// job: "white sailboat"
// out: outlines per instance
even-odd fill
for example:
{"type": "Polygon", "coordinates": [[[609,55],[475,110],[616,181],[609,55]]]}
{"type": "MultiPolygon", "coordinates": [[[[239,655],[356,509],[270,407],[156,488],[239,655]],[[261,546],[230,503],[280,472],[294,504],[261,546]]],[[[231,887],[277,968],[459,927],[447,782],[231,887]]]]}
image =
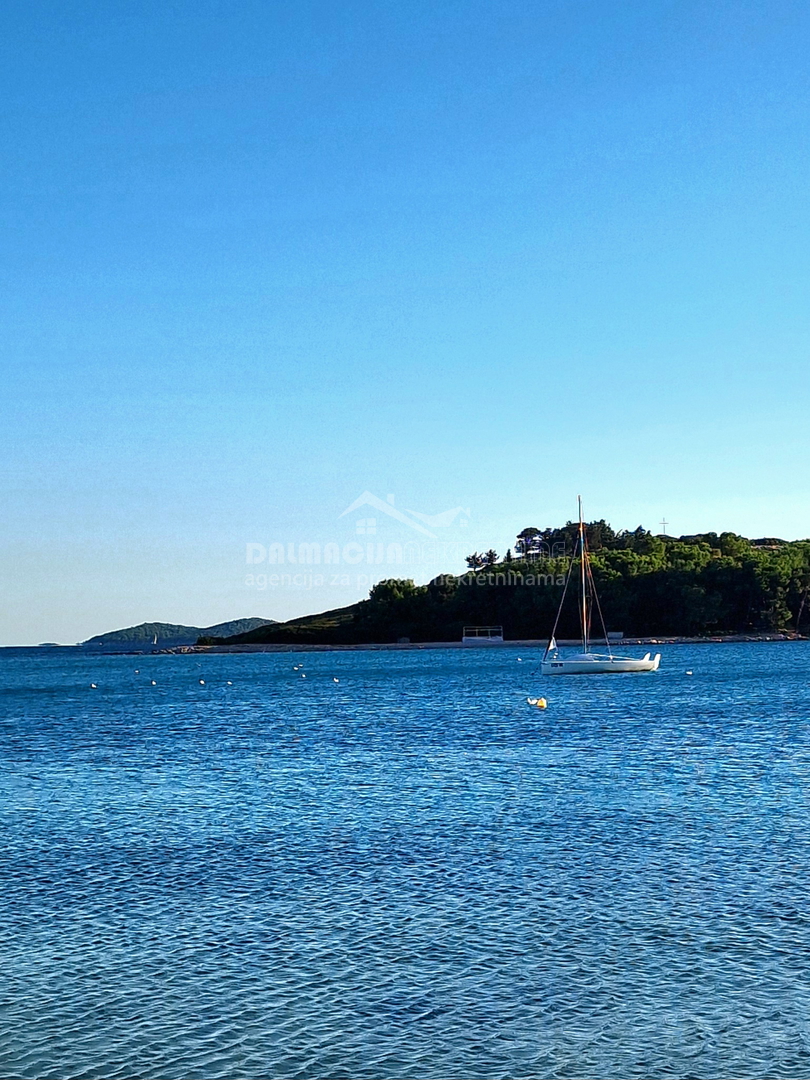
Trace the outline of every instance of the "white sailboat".
{"type": "Polygon", "coordinates": [[[553,630],[541,663],[541,672],[545,675],[572,674],[595,674],[657,671],[662,655],[656,654],[653,658],[649,652],[642,658],[636,658],[613,655],[596,591],[590,566],[582,510],[582,498],[578,495],[579,527],[577,551],[569,569],[553,630]],[[561,656],[557,646],[556,634],[560,616],[574,568],[579,563],[579,608],[582,642],[582,653],[561,656]],[[607,653],[596,653],[591,651],[589,637],[591,613],[595,606],[602,627],[607,653]]]}

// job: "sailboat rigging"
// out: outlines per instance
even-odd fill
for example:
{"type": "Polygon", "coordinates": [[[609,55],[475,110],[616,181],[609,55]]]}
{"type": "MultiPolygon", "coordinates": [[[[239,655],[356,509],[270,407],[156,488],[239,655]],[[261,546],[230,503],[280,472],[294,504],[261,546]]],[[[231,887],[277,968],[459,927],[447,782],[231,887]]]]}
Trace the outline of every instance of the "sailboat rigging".
{"type": "Polygon", "coordinates": [[[579,522],[577,546],[567,575],[560,604],[550,638],[541,662],[541,673],[546,674],[585,674],[657,671],[662,655],[656,654],[653,658],[649,652],[642,659],[613,655],[591,569],[582,509],[582,498],[578,495],[579,522]],[[581,630],[582,652],[571,656],[561,656],[556,641],[557,628],[574,568],[578,561],[579,568],[579,614],[581,630]],[[591,618],[594,608],[598,615],[607,651],[606,654],[592,652],[590,643],[591,618]]]}

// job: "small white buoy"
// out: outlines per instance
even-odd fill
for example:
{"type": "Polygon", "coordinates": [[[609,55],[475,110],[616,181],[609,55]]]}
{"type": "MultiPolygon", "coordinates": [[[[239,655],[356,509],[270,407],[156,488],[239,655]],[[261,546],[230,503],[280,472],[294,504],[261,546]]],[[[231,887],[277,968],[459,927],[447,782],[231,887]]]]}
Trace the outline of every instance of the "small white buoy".
{"type": "Polygon", "coordinates": [[[135,669],[135,674],[140,674],[139,669],[135,669]]]}
{"type": "Polygon", "coordinates": [[[518,657],[517,660],[518,662],[522,662],[522,658],[520,657],[518,657]]]}
{"type": "Polygon", "coordinates": [[[151,683],[152,686],[154,686],[156,685],[156,681],[152,680],[151,683]]]}
{"type": "Polygon", "coordinates": [[[200,685],[205,685],[205,681],[201,679],[199,681],[200,685]]]}
{"type": "Polygon", "coordinates": [[[97,684],[93,683],[91,683],[89,687],[94,689],[97,688],[97,684]]]}
{"type": "Polygon", "coordinates": [[[688,670],[687,672],[686,670],[686,675],[692,676],[691,675],[694,673],[690,670],[688,670]]]}
{"type": "Polygon", "coordinates": [[[335,677],[334,676],[333,681],[335,684],[339,683],[339,679],[335,677]]]}
{"type": "Polygon", "coordinates": [[[301,676],[302,678],[306,678],[306,674],[304,673],[302,673],[301,676]]]}
{"type": "Polygon", "coordinates": [[[233,685],[231,681],[228,681],[227,684],[229,686],[233,685]]]}

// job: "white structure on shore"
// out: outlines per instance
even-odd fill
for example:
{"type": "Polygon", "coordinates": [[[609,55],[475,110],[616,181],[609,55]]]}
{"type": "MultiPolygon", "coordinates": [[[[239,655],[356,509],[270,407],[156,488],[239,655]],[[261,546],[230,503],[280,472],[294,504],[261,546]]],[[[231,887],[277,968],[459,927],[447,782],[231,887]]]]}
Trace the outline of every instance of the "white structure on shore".
{"type": "Polygon", "coordinates": [[[503,643],[503,628],[500,624],[496,626],[465,626],[463,630],[462,643],[470,645],[483,645],[503,643]]]}

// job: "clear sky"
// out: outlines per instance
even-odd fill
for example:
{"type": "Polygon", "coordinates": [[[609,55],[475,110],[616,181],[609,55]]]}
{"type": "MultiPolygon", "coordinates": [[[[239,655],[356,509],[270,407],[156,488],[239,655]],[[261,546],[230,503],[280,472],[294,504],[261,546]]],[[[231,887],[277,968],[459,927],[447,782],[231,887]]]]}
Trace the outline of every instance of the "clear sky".
{"type": "Polygon", "coordinates": [[[579,492],[589,517],[680,534],[713,529],[790,538],[810,536],[808,385],[810,9],[801,2],[513,2],[341,2],[7,0],[0,13],[2,291],[0,644],[71,641],[147,619],[205,625],[240,616],[288,617],[357,600],[373,579],[461,569],[461,549],[506,548],[525,525],[559,524],[574,516],[579,492]],[[448,548],[417,553],[408,567],[356,555],[366,542],[426,541],[425,533],[373,506],[339,515],[366,490],[383,503],[429,517],[462,506],[452,521],[421,525],[448,548]],[[343,558],[320,583],[292,576],[301,566],[246,563],[247,545],[336,544],[343,558]],[[290,576],[256,585],[258,571],[290,576]]]}

